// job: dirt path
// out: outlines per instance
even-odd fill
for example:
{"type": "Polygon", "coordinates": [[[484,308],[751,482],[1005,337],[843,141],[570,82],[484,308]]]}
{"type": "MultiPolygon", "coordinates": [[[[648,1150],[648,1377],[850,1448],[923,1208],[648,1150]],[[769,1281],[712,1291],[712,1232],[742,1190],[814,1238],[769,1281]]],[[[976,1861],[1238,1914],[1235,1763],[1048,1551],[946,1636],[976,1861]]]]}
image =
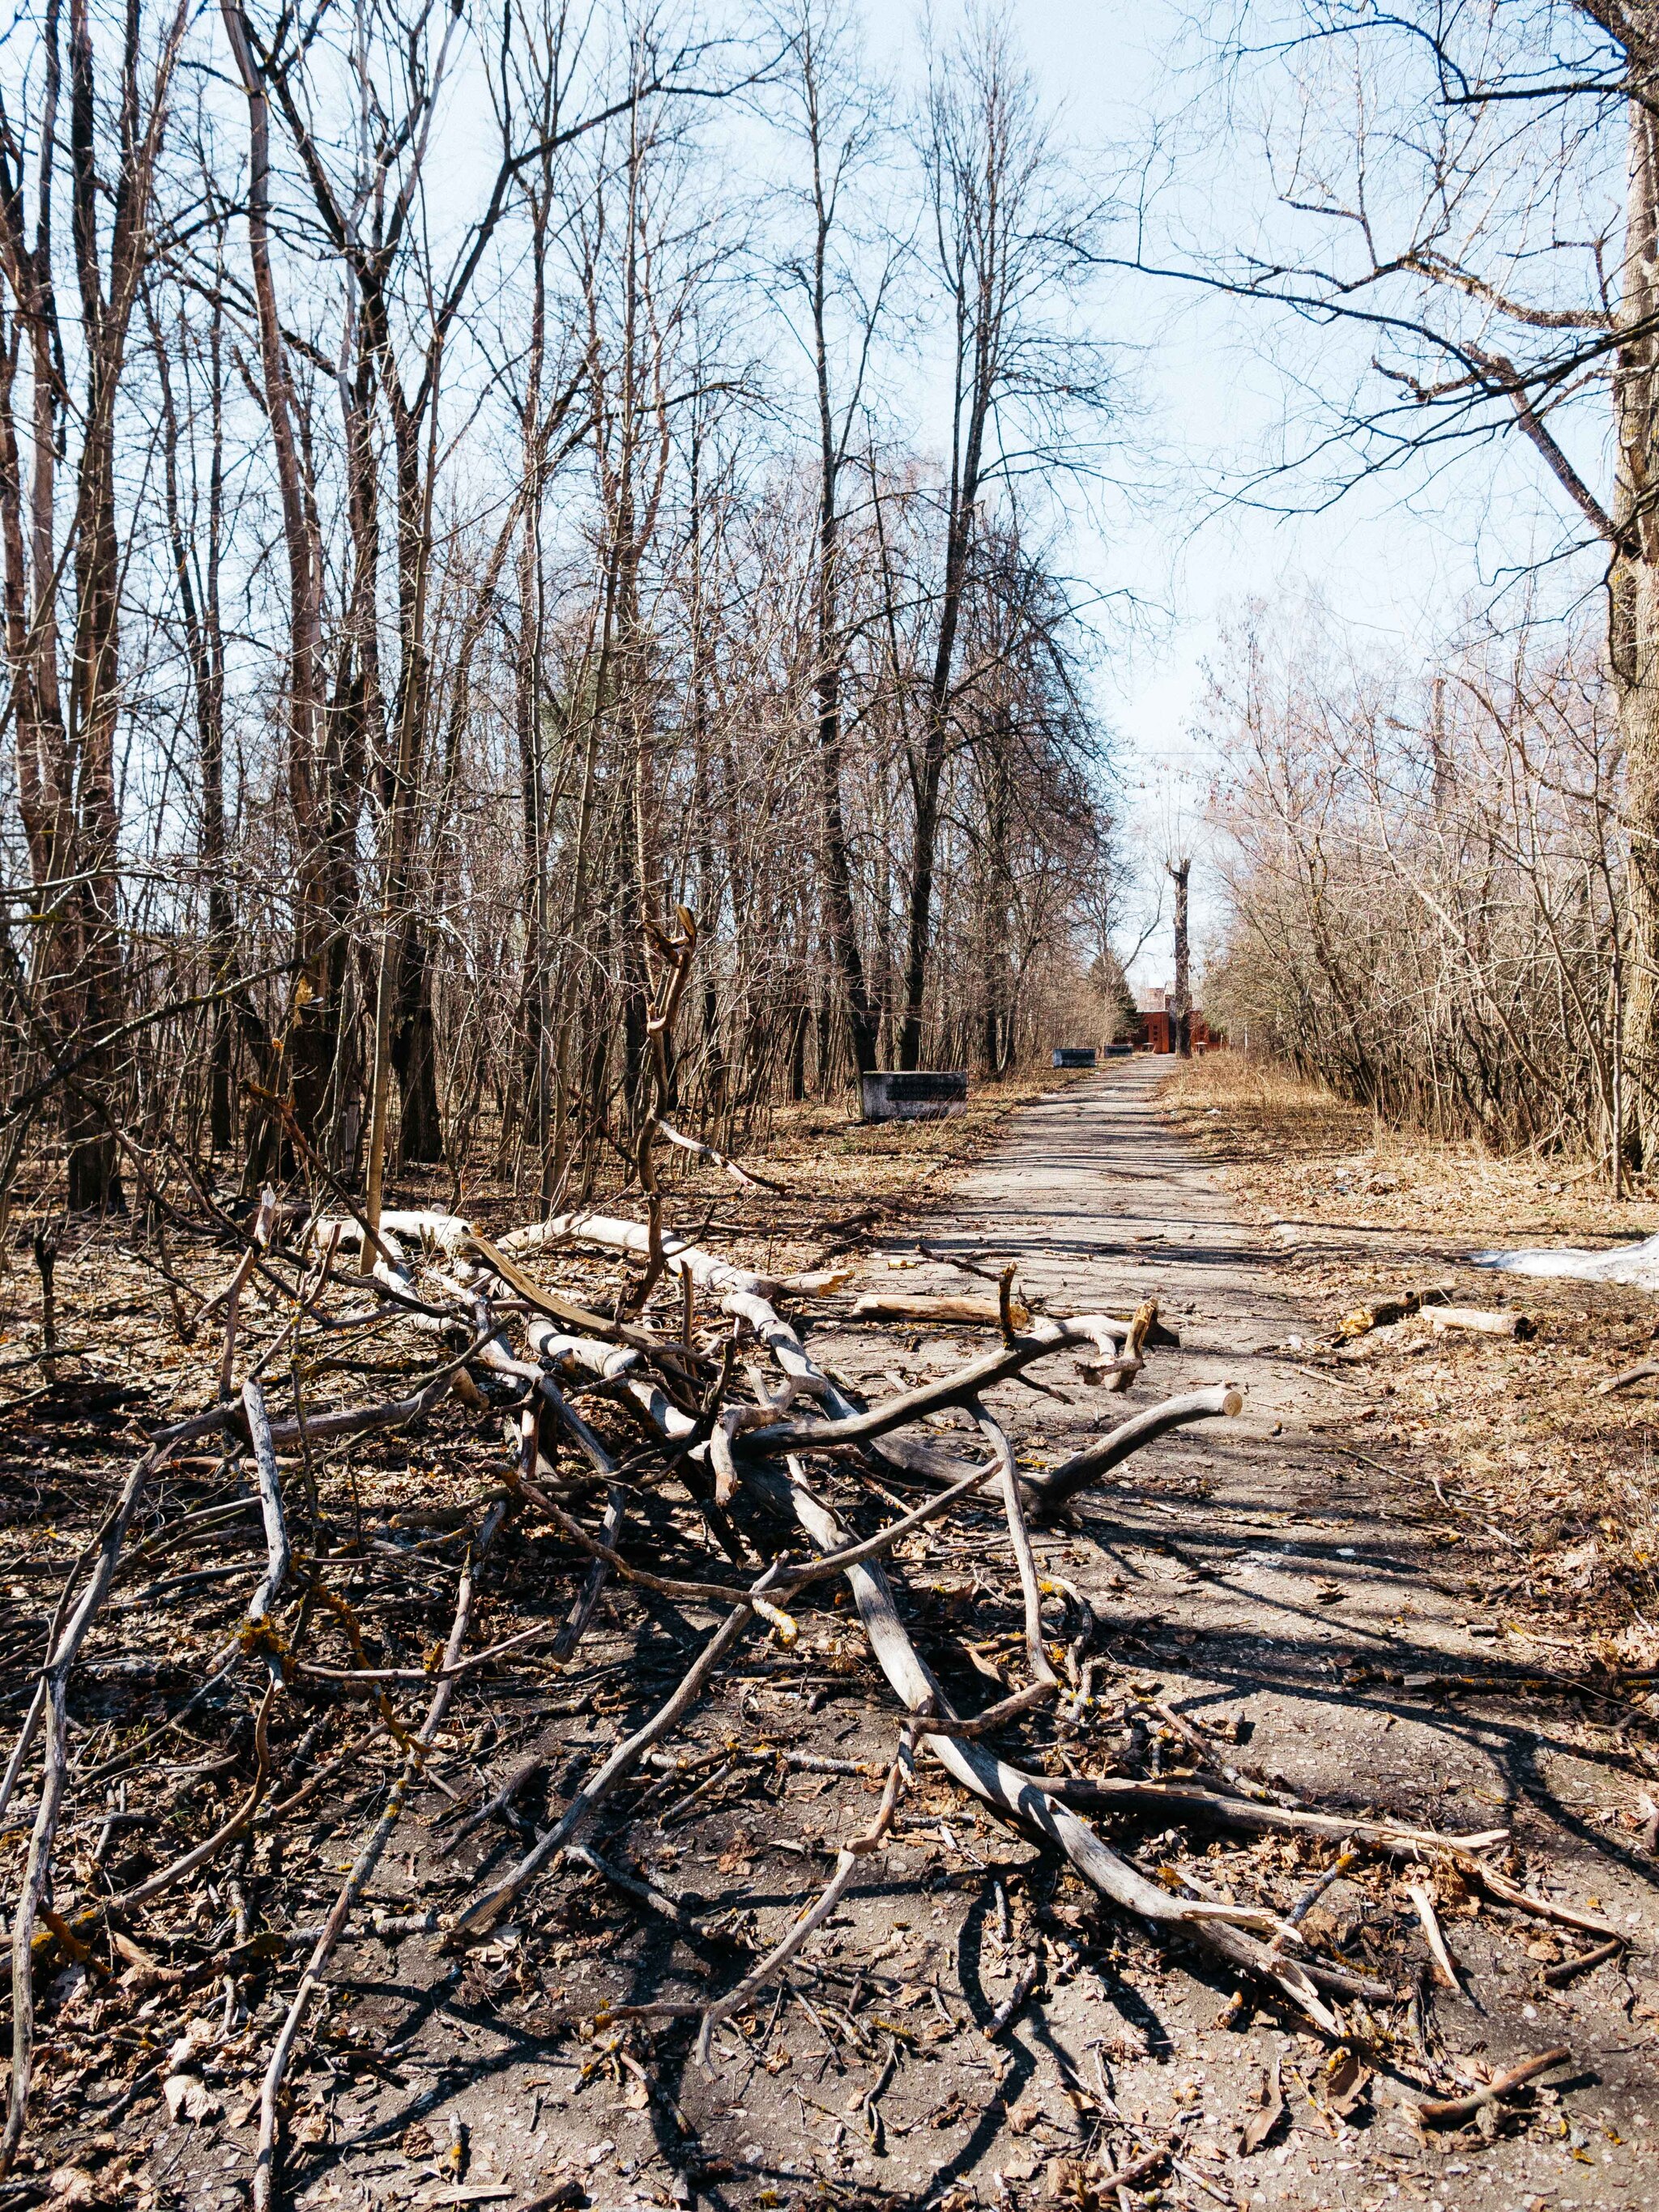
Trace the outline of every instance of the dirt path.
{"type": "MultiPolygon", "coordinates": [[[[1211,1175],[1158,1115],[1156,1064],[1139,1060],[1024,1110],[925,1233],[935,1247],[1004,1255],[1058,1308],[1116,1307],[1155,1291],[1182,1346],[1158,1354],[1127,1401],[1054,1374],[1066,1402],[1014,1387],[993,1400],[1028,1456],[1053,1458],[1170,1390],[1231,1378],[1249,1393],[1243,1416],[1180,1433],[1133,1461],[1122,1484],[1085,1494],[1076,1523],[1037,1531],[1042,1561],[1087,1596],[1115,1677],[1198,1719],[1236,1723],[1239,1761],[1331,1811],[1385,1810],[1462,1832],[1512,1826],[1532,1883],[1630,1927],[1634,1952],[1559,1992],[1543,1987],[1536,1927],[1445,1902],[1445,1929],[1468,1993],[1436,1992],[1426,2021],[1453,2075],[1567,2044],[1573,2060],[1515,2133],[1423,2139],[1401,2114],[1406,2077],[1380,2072],[1349,2122],[1318,2109],[1328,2047],[1273,2017],[1221,2026],[1232,1983],[1164,1949],[925,1767],[889,1851],[812,1942],[805,1995],[763,2008],[748,2044],[728,2035],[711,2080],[678,2025],[635,2043],[650,2079],[537,2024],[539,2010],[594,1990],[653,1998],[730,1988],[748,1954],[671,1929],[596,1887],[556,1881],[536,1911],[551,1972],[526,1972],[513,1929],[450,1968],[410,1945],[402,1991],[366,1993],[353,2033],[396,2048],[404,2087],[363,2082],[298,2179],[306,2204],[447,2200],[433,2156],[453,2114],[471,2128],[474,2201],[629,2206],[763,2206],[1094,2207],[1091,2178],[1185,2115],[1185,2173],[1164,2177],[1164,2203],[1483,2209],[1659,2206],[1655,2089],[1655,1866],[1621,1824],[1642,1784],[1610,1749],[1601,1710],[1524,1683],[1544,1656],[1507,1639],[1405,1482],[1343,1447],[1349,1394],[1279,1349],[1306,1326],[1282,1280],[1283,1258],[1237,1219],[1211,1175]],[[1047,1985],[996,2041],[982,2032],[1013,1987],[1024,1939],[1046,1954],[1047,1985]],[[1263,2148],[1242,2156],[1238,2134],[1275,2059],[1289,2111],[1263,2148]]],[[[825,1849],[869,1817],[856,1785],[799,1771],[764,1789],[750,1771],[703,1791],[691,1815],[663,1801],[595,1841],[671,1889],[735,1900],[756,1948],[773,1943],[825,1878],[825,1849]]],[[[820,1611],[794,1656],[757,1650],[699,1725],[731,1743],[785,1742],[878,1769],[894,1744],[893,1710],[843,1609],[820,1611]]],[[[906,1551],[895,1580],[920,1643],[967,1707],[988,1701],[961,1644],[1018,1624],[990,1517],[906,1551]]],[[[1426,1954],[1400,1892],[1366,1865],[1324,1899],[1322,1935],[1363,1971],[1408,1987],[1426,1954]]],[[[1113,1838],[1150,1871],[1173,1859],[1217,1890],[1294,1899],[1312,1868],[1286,1845],[1150,1834],[1143,1822],[1113,1838]]],[[[874,1392],[956,1364],[984,1339],[901,1338],[826,1316],[812,1332],[820,1356],[874,1392]]],[[[872,1252],[856,1287],[963,1288],[949,1267],[887,1267],[918,1251],[914,1231],[872,1252]]],[[[625,1725],[608,1709],[550,1735],[563,1760],[625,1725]]],[[[680,1664],[704,1629],[665,1616],[653,1660],[680,1664]]],[[[1075,1747],[1090,1767],[1146,1754],[1107,1729],[1075,1747]]],[[[460,1884],[511,1842],[480,1840],[454,1875],[460,1884]]]]}
{"type": "MultiPolygon", "coordinates": [[[[1561,1993],[1544,1991],[1522,1934],[1494,1932],[1490,1915],[1445,1923],[1468,1995],[1437,1994],[1432,2014],[1446,2051],[1498,2066],[1559,2043],[1573,2047],[1566,2141],[1530,2134],[1478,2148],[1423,2147],[1380,2081],[1365,2124],[1349,2130],[1292,2097],[1291,2130],[1254,2158],[1194,2161],[1241,2198],[1304,2207],[1432,2199],[1446,2207],[1659,2205],[1654,2072],[1656,1869],[1609,1824],[1636,1801],[1638,1782],[1579,1752],[1580,1706],[1518,1689],[1541,1654],[1499,1656],[1475,1578],[1455,1572],[1429,1529],[1409,1523],[1413,1493],[1340,1444],[1349,1393],[1278,1351],[1300,1322],[1273,1249],[1238,1221],[1210,1171],[1170,1131],[1155,1108],[1158,1063],[1139,1059],[1022,1112],[1000,1151],[963,1179],[929,1245],[1015,1258],[1024,1282],[1062,1309],[1115,1308],[1153,1292],[1183,1342],[1151,1362],[1133,1402],[1226,1378],[1247,1390],[1244,1416],[1182,1432],[1133,1462],[1122,1484],[1088,1501],[1079,1532],[1050,1532],[1039,1549],[1080,1588],[1105,1624],[1100,1643],[1186,1715],[1242,1720],[1247,1762],[1332,1810],[1370,1808],[1462,1832],[1510,1825],[1545,1889],[1629,1926],[1638,1951],[1561,1993]],[[1443,1687],[1452,1674],[1502,1685],[1487,1693],[1443,1687]]],[[[1231,2154],[1264,2062],[1316,2069],[1312,2043],[1265,2023],[1245,2033],[1215,2027],[1226,1986],[1156,1968],[1132,1938],[1129,1959],[1068,1983],[1016,2032],[1002,2103],[1040,2104],[1053,2125],[1018,2139],[981,2119],[953,2151],[933,2132],[860,2166],[868,2185],[922,2186],[929,2158],[985,2192],[1023,2179],[1078,2142],[1066,2073],[1093,2081],[1094,2052],[1103,2049],[1119,2108],[1161,2118],[1187,2101],[1205,2115],[1194,2137],[1231,2154]]],[[[1054,1455],[1121,1417],[1124,1401],[1067,1386],[1073,1407],[1011,1389],[1000,1406],[1024,1448],[1054,1455]]],[[[957,1271],[927,1266],[896,1278],[907,1288],[962,1288],[957,1271]]],[[[1337,1923],[1361,1911],[1361,1893],[1340,1883],[1328,1900],[1337,1923]]],[[[857,1342],[837,1338],[833,1354],[856,1374],[857,1342]]],[[[879,1262],[860,1286],[896,1282],[879,1262]]],[[[1006,1987],[987,1979],[988,2009],[1006,1987]]]]}

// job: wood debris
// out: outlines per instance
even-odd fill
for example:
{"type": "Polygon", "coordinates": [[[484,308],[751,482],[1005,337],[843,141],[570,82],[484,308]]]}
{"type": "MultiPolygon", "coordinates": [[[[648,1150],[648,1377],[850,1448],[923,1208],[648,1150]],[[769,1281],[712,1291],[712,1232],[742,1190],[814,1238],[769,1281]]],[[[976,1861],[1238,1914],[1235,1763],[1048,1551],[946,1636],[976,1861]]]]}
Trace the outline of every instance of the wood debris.
{"type": "MultiPolygon", "coordinates": [[[[394,2000],[355,2039],[343,1988],[442,1987],[456,1976],[653,2104],[652,2034],[682,2033],[711,2069],[765,2043],[786,2004],[879,2076],[856,2109],[872,2143],[918,2034],[900,1982],[860,2010],[875,1967],[824,1948],[839,1906],[889,1852],[1000,1828],[1036,1849],[1113,1920],[1201,1954],[1238,1987],[1352,2054],[1412,1999],[1405,1959],[1348,1956],[1321,1924],[1321,1902],[1357,1881],[1450,1972],[1428,1890],[1395,1874],[1439,1862],[1505,1905],[1613,1939],[1595,1917],[1537,1898],[1486,1861],[1506,1831],[1459,1836],[1301,1803],[1243,1767],[1220,1735],[1133,1684],[1078,1589],[1036,1559],[1033,1525],[1178,1426],[1235,1415],[1243,1395],[1228,1379],[1150,1401],[1054,1467],[1022,1466],[986,1394],[1062,1360],[1133,1382],[1157,1372],[1158,1312],[1033,1317],[1000,1271],[990,1347],[872,1395],[815,1357],[802,1317],[840,1279],[763,1273],[671,1229],[642,1143],[643,1220],[583,1211],[502,1229],[434,1207],[366,1216],[327,1176],[250,1204],[233,1250],[222,1220],[202,1225],[217,1340],[196,1346],[202,1385],[167,1418],[104,1427],[82,1528],[58,1540],[54,1583],[9,1647],[16,1728],[0,1790],[8,1877],[15,2064],[3,2155],[61,2133],[68,2113],[106,2130],[147,2099],[191,2128],[236,2113],[256,2131],[251,2191],[262,2212],[330,2128],[314,2081],[401,2063],[394,2000]],[[957,1547],[975,1561],[975,1681],[949,1610],[908,1568],[957,1547]],[[828,1698],[891,1721],[881,1762],[847,1759],[812,1724],[828,1698]],[[1179,1838],[1230,1834],[1247,1872],[1218,1892],[1179,1838]],[[757,1903],[761,1856],[805,1889],[780,1916],[757,1903]],[[629,1929],[665,1933],[649,1972],[612,1970],[629,1929]],[[810,1826],[748,1824],[810,1783],[810,1826]],[[1109,1729],[1134,1723],[1141,1751],[1106,1757],[1109,1729]],[[694,1976],[671,1946],[705,1947],[694,1976]],[[715,1869],[694,1887],[687,1854],[715,1869]]],[[[996,1878],[1008,1987],[976,2021],[935,1986],[936,2033],[1000,2038],[1076,1967],[1061,1926],[1013,1917],[996,1878]]],[[[456,2203],[501,2193],[456,2133],[428,2171],[456,2203]]],[[[690,952],[691,932],[658,944],[656,1016],[665,1033],[690,952]]],[[[1370,2077],[1357,2058],[1320,2093],[1342,2120],[1370,2077]]],[[[1177,2154],[1143,2140],[1109,2177],[1115,2191],[1177,2154]]],[[[1258,2149],[1285,2110],[1277,2071],[1244,2135],[1258,2149]]]]}

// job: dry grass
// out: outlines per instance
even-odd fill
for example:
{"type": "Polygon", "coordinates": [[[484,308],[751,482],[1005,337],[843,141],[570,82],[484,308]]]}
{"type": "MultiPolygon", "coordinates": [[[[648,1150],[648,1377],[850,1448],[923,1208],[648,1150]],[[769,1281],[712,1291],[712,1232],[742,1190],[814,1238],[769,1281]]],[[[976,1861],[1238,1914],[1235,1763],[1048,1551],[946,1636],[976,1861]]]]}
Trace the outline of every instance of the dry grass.
{"type": "Polygon", "coordinates": [[[1659,1207],[1650,1201],[1617,1203],[1598,1177],[1534,1158],[1506,1158],[1395,1130],[1288,1071],[1235,1054],[1218,1054],[1175,1070],[1160,1094],[1170,1120],[1212,1158],[1243,1212],[1257,1221],[1321,1328],[1304,1354],[1347,1382],[1340,1427],[1349,1449],[1376,1457],[1424,1487],[1432,1510],[1436,1476],[1452,1504],[1447,1534],[1482,1553],[1478,1586],[1508,1598],[1517,1615],[1553,1616],[1574,1643],[1588,1630],[1626,1663],[1659,1664],[1659,1500],[1653,1384],[1602,1396],[1599,1383],[1656,1353],[1656,1301],[1646,1292],[1614,1285],[1507,1277],[1468,1265],[1468,1253],[1491,1245],[1596,1243],[1647,1235],[1659,1226],[1659,1207]],[[1538,1323],[1531,1343],[1435,1331],[1418,1316],[1337,1348],[1343,1316],[1381,1298],[1443,1286],[1462,1304],[1522,1306],[1538,1323]]]}
{"type": "Polygon", "coordinates": [[[1604,1175],[1595,1168],[1528,1155],[1499,1157],[1473,1142],[1449,1143],[1391,1127],[1370,1110],[1350,1104],[1290,1070],[1240,1054],[1218,1052],[1178,1067],[1163,1088],[1163,1101],[1187,1133],[1228,1164],[1230,1186],[1263,1215],[1290,1218],[1303,1206],[1312,1215],[1338,1206],[1373,1224],[1417,1227],[1427,1220],[1471,1243],[1516,1243],[1537,1236],[1589,1243],[1646,1236],[1659,1229],[1659,1206],[1649,1194],[1615,1202],[1604,1175]]]}

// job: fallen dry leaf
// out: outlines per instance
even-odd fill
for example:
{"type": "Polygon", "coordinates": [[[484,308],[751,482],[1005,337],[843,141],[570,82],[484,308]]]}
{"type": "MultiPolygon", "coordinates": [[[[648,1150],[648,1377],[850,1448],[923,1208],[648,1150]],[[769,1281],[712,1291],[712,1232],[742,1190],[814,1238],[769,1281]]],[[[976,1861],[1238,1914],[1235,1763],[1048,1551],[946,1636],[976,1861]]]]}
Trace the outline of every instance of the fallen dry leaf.
{"type": "Polygon", "coordinates": [[[1240,2135],[1240,2154],[1249,2155],[1263,2148],[1287,2112],[1280,2085],[1281,2060],[1275,2055],[1270,2074],[1264,2070],[1261,2081],[1260,2107],[1247,2121],[1240,2135]]]}
{"type": "Polygon", "coordinates": [[[1325,2087],[1328,2107],[1346,2120],[1353,2113],[1364,2097],[1371,2078],[1370,2071],[1351,2050],[1345,2047],[1335,2053],[1327,2069],[1325,2087]]]}
{"type": "Polygon", "coordinates": [[[166,2077],[161,2085],[170,2117],[175,2124],[182,2118],[198,2124],[220,2115],[223,2110],[222,2100],[212,2093],[198,2075],[180,2073],[166,2077]]]}

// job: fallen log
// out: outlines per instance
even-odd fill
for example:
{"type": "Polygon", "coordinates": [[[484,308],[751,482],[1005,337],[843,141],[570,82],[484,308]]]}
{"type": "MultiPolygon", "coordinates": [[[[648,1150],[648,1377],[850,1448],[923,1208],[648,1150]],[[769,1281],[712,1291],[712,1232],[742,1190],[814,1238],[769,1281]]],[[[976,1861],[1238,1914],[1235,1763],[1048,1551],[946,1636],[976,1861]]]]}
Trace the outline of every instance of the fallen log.
{"type": "Polygon", "coordinates": [[[1581,1974],[1620,1954],[1627,1948],[1625,1940],[1616,1936],[1586,1952],[1570,1957],[1553,1966],[1546,1967],[1540,1978],[1549,1987],[1563,1987],[1581,1974]]]}
{"type": "Polygon", "coordinates": [[[1410,2108],[1425,2126],[1436,2127],[1461,2124],[1477,2117],[1483,2106],[1501,2101],[1549,2069],[1567,2061],[1571,2056],[1569,2046],[1559,2046],[1522,2062],[1465,2095],[1453,2099],[1418,2101],[1410,2108]]]}
{"type": "MultiPolygon", "coordinates": [[[[568,1216],[514,1233],[497,1245],[465,1218],[434,1210],[384,1215],[378,1242],[383,1255],[374,1272],[382,1280],[393,1271],[384,1255],[397,1252],[397,1237],[413,1238],[453,1260],[482,1261],[541,1312],[580,1333],[655,1348],[650,1332],[601,1316],[528,1278],[516,1264],[514,1254],[567,1241],[571,1222],[586,1221],[589,1217],[568,1216]]],[[[313,1240],[328,1236],[344,1243],[367,1243],[370,1234],[366,1223],[351,1218],[327,1217],[314,1221],[309,1234],[313,1240]]],[[[649,1253],[649,1234],[645,1228],[592,1217],[595,1229],[606,1228],[629,1232],[629,1240],[617,1248],[649,1253]]]]}
{"type": "MultiPolygon", "coordinates": [[[[307,1441],[315,1445],[382,1428],[407,1425],[429,1412],[450,1392],[456,1373],[477,1353],[474,1347],[447,1364],[417,1390],[401,1400],[365,1407],[338,1408],[270,1422],[270,1431],[274,1449],[287,1450],[307,1441]]],[[[244,1425],[232,1408],[221,1407],[155,1433],[153,1442],[169,1448],[228,1430],[240,1436],[244,1425]]]]}
{"type": "Polygon", "coordinates": [[[1639,1363],[1613,1376],[1597,1385],[1597,1395],[1607,1395],[1623,1390],[1638,1382],[1659,1376],[1659,1362],[1648,1361],[1639,1363]]]}
{"type": "Polygon", "coordinates": [[[1421,1830],[1403,1823],[1364,1820],[1225,1794],[1183,1781],[1164,1782],[1114,1777],[1077,1778],[1030,1775],[1025,1778],[1048,1796],[1079,1809],[1106,1813],[1141,1813],[1166,1822],[1184,1820],[1250,1833],[1299,1832],[1363,1843],[1380,1849],[1414,1855],[1434,1850],[1452,1850],[1462,1856],[1496,1848],[1510,1841],[1508,1828],[1462,1835],[1421,1830]]]}
{"type": "MultiPolygon", "coordinates": [[[[1176,1899],[1109,1850],[1092,1829],[1024,1775],[972,1742],[930,1732],[923,1737],[928,1750],[963,1787],[1063,1852],[1094,1888],[1162,1930],[1178,1929],[1215,1953],[1233,1968],[1270,1981],[1328,2033],[1340,2033],[1340,2024],[1318,1998],[1311,1971],[1278,1958],[1211,1906],[1198,1910],[1176,1899]]],[[[848,1580],[874,1656],[908,1710],[915,1714],[951,1710],[942,1689],[911,1643],[896,1611],[883,1568],[872,1561],[848,1567],[848,1580]]],[[[847,1538],[832,1515],[809,1491],[799,1468],[791,1462],[787,1480],[756,1469],[746,1479],[779,1503],[790,1502],[803,1528],[823,1553],[844,1549],[847,1538]]],[[[1369,1985],[1382,2002],[1393,1993],[1381,1984],[1369,1985]]],[[[1260,1912],[1241,1907],[1238,1917],[1260,1918],[1260,1912]]]]}
{"type": "MultiPolygon", "coordinates": [[[[573,1243],[587,1243],[647,1261],[652,1255],[648,1226],[597,1213],[571,1212],[507,1233],[497,1240],[495,1249],[513,1258],[573,1243]]],[[[666,1234],[662,1240],[662,1257],[668,1273],[690,1275],[699,1288],[720,1296],[734,1290],[771,1299],[785,1293],[785,1279],[761,1275],[709,1254],[690,1242],[666,1234]]]]}
{"type": "Polygon", "coordinates": [[[1479,1857],[1469,1855],[1466,1847],[1452,1846],[1449,1852],[1455,1864],[1465,1873],[1472,1875],[1494,1900],[1512,1906],[1535,1917],[1543,1918],[1604,1939],[1622,1938],[1621,1932],[1600,1917],[1535,1895],[1511,1881],[1479,1857]]]}
{"type": "Polygon", "coordinates": [[[1098,1317],[1086,1316],[1072,1322],[1039,1324],[1033,1331],[939,1379],[898,1395],[862,1412],[852,1409],[821,1424],[779,1424],[754,1431],[742,1440],[744,1453],[778,1457],[791,1452],[840,1449],[867,1443],[924,1418],[928,1413],[964,1402],[1056,1351],[1087,1343],[1101,1350],[1111,1372],[1116,1332],[1105,1337],[1098,1317]]]}
{"type": "Polygon", "coordinates": [[[1059,1504],[1158,1437],[1204,1419],[1236,1416],[1243,1410],[1243,1394],[1235,1384],[1223,1383],[1172,1397],[1130,1418],[1099,1440],[1049,1469],[1024,1476],[1025,1486],[1045,1509],[1059,1504]]]}
{"type": "MultiPolygon", "coordinates": [[[[1000,1326],[1000,1304],[996,1299],[945,1295],[874,1293],[860,1296],[854,1304],[852,1319],[949,1323],[995,1328],[1000,1326]]],[[[1031,1320],[1030,1310],[1015,1301],[1010,1310],[1015,1327],[1024,1328],[1031,1320]]]]}
{"type": "Polygon", "coordinates": [[[1418,1312],[1422,1303],[1419,1293],[1409,1292],[1398,1299],[1379,1300],[1369,1305],[1357,1307],[1342,1317],[1334,1339],[1338,1342],[1353,1340],[1382,1328],[1389,1327],[1418,1312]]]}
{"type": "Polygon", "coordinates": [[[1445,1305],[1429,1309],[1430,1325],[1436,1334],[1455,1329],[1527,1341],[1535,1334],[1535,1322],[1523,1312],[1445,1305]]]}

